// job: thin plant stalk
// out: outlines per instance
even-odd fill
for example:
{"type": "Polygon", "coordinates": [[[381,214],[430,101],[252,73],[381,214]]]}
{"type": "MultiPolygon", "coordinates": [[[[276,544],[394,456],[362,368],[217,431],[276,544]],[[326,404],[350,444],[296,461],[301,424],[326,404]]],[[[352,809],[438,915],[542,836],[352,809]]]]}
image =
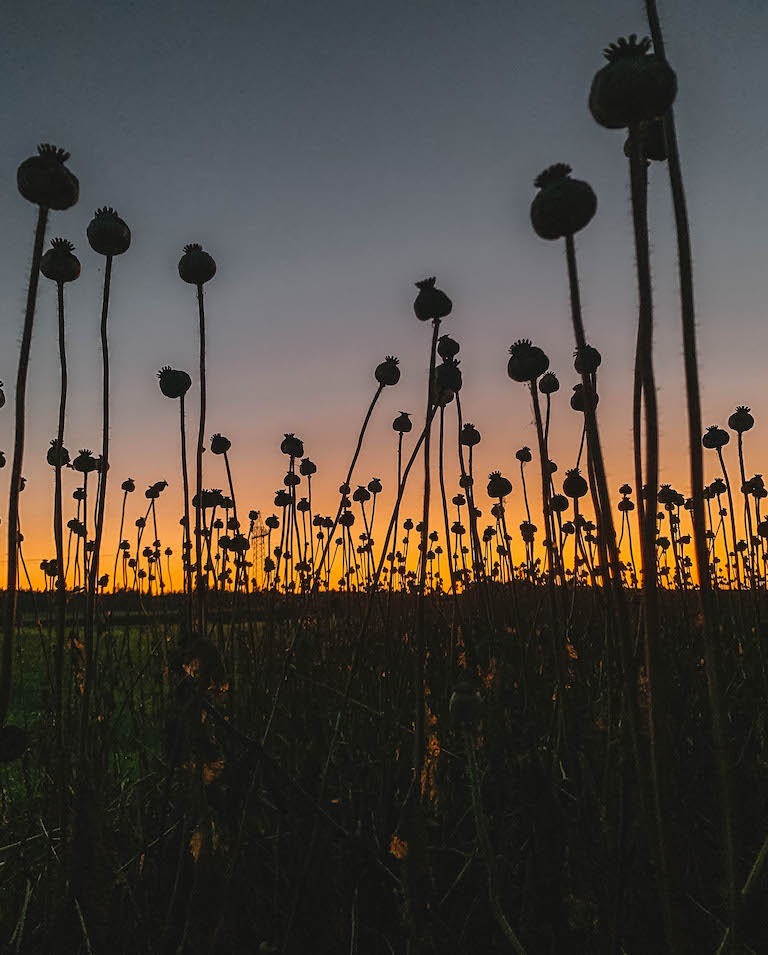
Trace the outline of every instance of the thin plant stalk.
{"type": "Polygon", "coordinates": [[[10,483],[8,515],[8,573],[4,619],[2,654],[0,658],[0,729],[5,725],[10,703],[13,659],[13,649],[16,621],[18,573],[19,498],[25,438],[26,387],[41,261],[49,211],[47,207],[39,206],[33,249],[22,338],[18,364],[15,397],[15,419],[14,450],[10,483]]]}

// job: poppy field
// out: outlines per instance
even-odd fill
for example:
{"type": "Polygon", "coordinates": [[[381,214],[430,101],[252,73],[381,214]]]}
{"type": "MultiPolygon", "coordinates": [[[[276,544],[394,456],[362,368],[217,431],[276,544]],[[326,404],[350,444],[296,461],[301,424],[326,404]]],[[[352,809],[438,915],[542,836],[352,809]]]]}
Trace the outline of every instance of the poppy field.
{"type": "Polygon", "coordinates": [[[536,441],[511,449],[490,473],[478,467],[478,447],[499,422],[479,422],[461,391],[473,370],[450,323],[454,307],[450,277],[415,274],[411,320],[425,332],[422,354],[370,356],[370,393],[348,397],[360,419],[332,470],[313,461],[312,434],[271,407],[284,464],[272,502],[248,509],[241,448],[211,425],[207,399],[226,384],[209,374],[210,308],[222,279],[208,245],[189,242],[165,282],[183,283],[196,367],[160,366],[154,381],[158,436],[177,450],[175,472],[146,487],[112,465],[114,400],[110,379],[112,284],[137,237],[115,207],[98,207],[83,236],[68,235],[66,214],[80,199],[76,157],[46,142],[18,166],[16,184],[31,213],[32,253],[13,384],[0,385],[0,414],[12,421],[12,445],[0,453],[10,492],[2,517],[7,566],[0,633],[0,945],[8,953],[415,955],[512,952],[522,955],[634,955],[768,952],[768,641],[768,488],[755,468],[759,412],[740,404],[721,425],[703,421],[691,233],[674,109],[679,78],[668,60],[654,0],[645,1],[649,37],[623,36],[607,46],[590,87],[584,118],[615,137],[615,162],[625,164],[636,281],[634,363],[624,378],[632,397],[632,457],[619,481],[606,465],[600,415],[611,401],[581,284],[579,238],[597,212],[597,191],[564,161],[530,173],[530,224],[563,287],[561,323],[574,364],[556,373],[532,326],[504,345],[507,383],[530,410],[536,441]],[[661,482],[659,407],[654,359],[654,281],[648,200],[664,189],[674,217],[681,378],[685,387],[686,484],[661,482]],[[72,449],[70,357],[70,288],[89,267],[100,274],[99,376],[100,446],[72,449]],[[55,433],[42,463],[28,440],[29,373],[44,284],[55,291],[58,368],[55,433]],[[31,565],[24,536],[26,471],[49,475],[48,557],[31,565]],[[384,406],[405,373],[421,382],[422,406],[392,416],[384,406]],[[566,412],[578,420],[577,454],[570,459],[551,438],[553,419],[566,412]],[[377,441],[388,448],[389,472],[377,478],[360,465],[364,450],[377,441]],[[178,489],[181,510],[166,501],[178,489]]]}

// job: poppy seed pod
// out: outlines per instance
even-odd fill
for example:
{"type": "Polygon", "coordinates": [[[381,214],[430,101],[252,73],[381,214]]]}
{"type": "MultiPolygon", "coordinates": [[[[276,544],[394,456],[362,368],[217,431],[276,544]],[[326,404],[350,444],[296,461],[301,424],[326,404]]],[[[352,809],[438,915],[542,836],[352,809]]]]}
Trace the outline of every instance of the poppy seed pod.
{"type": "Polygon", "coordinates": [[[621,37],[603,51],[608,63],[597,72],[592,83],[589,96],[589,109],[597,124],[609,129],[622,128],[661,117],[673,103],[677,92],[677,81],[675,72],[666,62],[650,51],[650,41],[647,37],[638,41],[636,35],[632,34],[627,38],[621,37]]]}
{"type": "Polygon", "coordinates": [[[439,337],[437,345],[437,352],[441,359],[446,360],[453,358],[457,355],[460,349],[460,344],[446,334],[439,337]]]}
{"type": "Polygon", "coordinates": [[[400,379],[401,372],[398,366],[400,361],[396,358],[391,356],[387,356],[384,361],[377,366],[375,370],[375,377],[378,383],[382,386],[392,386],[397,384],[400,379]]]}
{"type": "Polygon", "coordinates": [[[80,276],[81,266],[79,261],[73,253],[74,245],[66,239],[60,238],[54,238],[51,242],[51,248],[46,251],[41,259],[40,270],[43,275],[50,280],[63,284],[76,280],[80,276]]]}
{"type": "Polygon", "coordinates": [[[549,395],[558,391],[560,387],[559,381],[553,372],[547,371],[541,378],[539,382],[539,389],[542,394],[549,395]]]}
{"type": "Polygon", "coordinates": [[[281,452],[294,458],[301,458],[304,453],[304,449],[303,442],[292,433],[286,433],[280,446],[281,452]]]}
{"type": "Polygon", "coordinates": [[[725,430],[714,425],[708,427],[702,439],[702,444],[704,448],[710,449],[720,449],[729,443],[730,435],[725,430]]]}
{"type": "Polygon", "coordinates": [[[531,340],[523,339],[514,343],[509,349],[508,374],[512,380],[523,383],[534,381],[545,373],[549,366],[549,359],[540,347],[532,345],[531,340]]]}
{"type": "Polygon", "coordinates": [[[308,477],[316,473],[317,469],[316,465],[308,458],[303,458],[299,467],[299,471],[302,476],[306,476],[308,477]]]}
{"type": "Polygon", "coordinates": [[[72,463],[72,467],[76,470],[82,473],[89,473],[98,469],[98,462],[93,456],[89,449],[81,450],[72,463]]]}
{"type": "Polygon", "coordinates": [[[618,504],[618,510],[621,512],[631,512],[636,507],[632,501],[625,497],[618,504]]]}
{"type": "Polygon", "coordinates": [[[487,493],[489,497],[501,500],[512,492],[512,484],[507,478],[503,477],[499,471],[493,471],[489,476],[489,482],[487,486],[487,493]]]}
{"type": "Polygon", "coordinates": [[[461,445],[469,448],[476,446],[481,441],[481,435],[472,423],[466,423],[463,426],[459,439],[461,445]]]}
{"type": "Polygon", "coordinates": [[[169,366],[164,366],[157,374],[161,391],[168,398],[175,399],[183,397],[191,386],[191,377],[184,371],[170,368],[169,366]]]}
{"type": "Polygon", "coordinates": [[[619,493],[625,496],[632,493],[632,487],[628,484],[624,483],[619,489],[619,493]]]}
{"type": "Polygon", "coordinates": [[[358,486],[358,487],[352,496],[352,500],[359,503],[364,503],[370,500],[371,496],[366,487],[362,486],[358,486]]]}
{"type": "Polygon", "coordinates": [[[435,277],[431,277],[415,283],[419,291],[413,306],[416,317],[421,321],[427,321],[440,320],[448,316],[452,310],[452,303],[449,297],[441,290],[435,287],[435,277]]]}
{"type": "Polygon", "coordinates": [[[581,474],[578,468],[567,470],[563,485],[563,492],[569,497],[575,499],[581,498],[587,494],[589,488],[586,480],[581,474]]]}
{"type": "Polygon", "coordinates": [[[346,527],[351,527],[354,523],[355,519],[355,515],[350,511],[344,511],[339,518],[338,522],[341,526],[346,527]]]}
{"type": "Polygon", "coordinates": [[[0,468],[2,468],[6,466],[6,458],[4,452],[0,451],[0,468]]]}
{"type": "Polygon", "coordinates": [[[225,437],[219,433],[215,433],[211,439],[211,449],[212,453],[219,455],[227,453],[231,447],[231,442],[225,437]]]}
{"type": "Polygon", "coordinates": [[[574,365],[575,371],[579,374],[595,374],[601,363],[601,355],[598,350],[589,344],[585,344],[582,348],[578,348],[574,353],[574,365]]]}
{"type": "Polygon", "coordinates": [[[47,454],[47,461],[50,466],[55,467],[66,467],[70,461],[70,456],[67,448],[59,444],[58,439],[52,439],[47,454]]]}
{"type": "Polygon", "coordinates": [[[279,527],[279,518],[275,515],[271,515],[265,519],[265,524],[268,529],[274,530],[279,527]]]}
{"type": "Polygon", "coordinates": [[[393,430],[402,434],[410,432],[412,429],[412,424],[409,413],[405,412],[400,412],[399,416],[392,423],[393,430]]]}
{"type": "Polygon", "coordinates": [[[374,478],[368,483],[367,487],[368,491],[373,495],[379,494],[382,490],[382,485],[380,479],[374,478]]]}
{"type": "Polygon", "coordinates": [[[77,177],[65,166],[70,154],[63,149],[49,144],[42,144],[37,147],[38,154],[28,158],[21,163],[17,171],[17,184],[20,194],[29,201],[42,207],[61,211],[72,207],[77,203],[79,196],[79,183],[77,177]]]}
{"type": "Polygon", "coordinates": [[[112,207],[103,207],[98,209],[94,217],[87,227],[87,238],[93,250],[99,254],[106,256],[120,255],[129,249],[131,241],[131,233],[129,228],[112,207]]]}
{"type": "Polygon", "coordinates": [[[740,434],[751,429],[754,425],[754,418],[750,412],[750,408],[745,406],[737,406],[736,411],[728,418],[728,427],[740,434]]]}
{"type": "Polygon", "coordinates": [[[281,489],[276,492],[274,500],[274,505],[277,507],[286,507],[290,505],[291,501],[290,495],[286,490],[281,489]]]}
{"type": "Polygon", "coordinates": [[[183,254],[178,264],[178,271],[182,280],[190,284],[201,286],[211,280],[216,275],[216,264],[212,256],[205,252],[199,243],[192,243],[184,246],[183,254]]]}
{"type": "Polygon", "coordinates": [[[532,459],[532,455],[529,447],[525,446],[517,451],[515,456],[517,460],[523,463],[529,463],[532,459]]]}
{"type": "Polygon", "coordinates": [[[590,384],[585,391],[583,383],[579,383],[573,387],[573,393],[570,400],[570,404],[572,409],[579,412],[585,412],[588,403],[593,411],[599,402],[599,396],[590,384]]]}
{"type": "MultiPolygon", "coordinates": [[[[657,118],[646,122],[640,122],[635,128],[634,133],[638,136],[641,156],[646,160],[662,162],[668,159],[664,130],[663,119],[657,118]]],[[[633,132],[630,132],[625,141],[623,151],[627,158],[631,157],[632,139],[633,132]]]]}
{"type": "Polygon", "coordinates": [[[570,505],[569,504],[567,498],[561,494],[554,494],[550,500],[550,509],[555,513],[560,513],[566,511],[570,505]]]}
{"type": "Polygon", "coordinates": [[[403,528],[407,531],[409,531],[413,529],[414,525],[412,519],[409,518],[405,520],[403,524],[403,528]]]}
{"type": "Polygon", "coordinates": [[[6,401],[4,390],[3,382],[0,380],[0,409],[5,405],[6,401]]]}
{"type": "Polygon", "coordinates": [[[584,228],[592,220],[597,208],[597,198],[590,185],[584,181],[570,178],[571,167],[560,162],[548,168],[538,175],[534,182],[535,187],[539,190],[531,205],[530,214],[531,222],[535,232],[543,239],[553,240],[574,234],[584,228]]]}
{"type": "Polygon", "coordinates": [[[132,479],[128,479],[122,483],[121,488],[124,492],[131,493],[135,490],[135,483],[132,479]]]}
{"type": "Polygon", "coordinates": [[[448,392],[452,394],[456,394],[461,390],[462,384],[462,374],[457,360],[450,359],[435,367],[434,390],[439,395],[448,392]]]}

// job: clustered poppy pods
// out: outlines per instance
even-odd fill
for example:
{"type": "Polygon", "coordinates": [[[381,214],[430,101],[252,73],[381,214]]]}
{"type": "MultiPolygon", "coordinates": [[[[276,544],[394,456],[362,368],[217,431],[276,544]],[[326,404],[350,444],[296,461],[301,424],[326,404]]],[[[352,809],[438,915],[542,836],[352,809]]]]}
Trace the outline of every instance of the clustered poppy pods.
{"type": "Polygon", "coordinates": [[[554,240],[575,234],[586,226],[594,216],[597,208],[597,197],[589,184],[584,181],[571,178],[572,168],[566,164],[558,163],[546,169],[535,178],[534,185],[539,191],[532,202],[530,212],[531,223],[537,235],[546,240],[554,240]]]}
{"type": "Polygon", "coordinates": [[[77,203],[79,196],[79,183],[77,177],[64,165],[71,155],[62,148],[49,144],[42,144],[37,147],[37,154],[23,161],[17,171],[17,184],[20,194],[29,201],[41,207],[59,211],[69,209],[77,203]]]}
{"type": "Polygon", "coordinates": [[[440,289],[435,286],[436,278],[431,277],[415,283],[419,291],[413,306],[417,318],[421,321],[438,321],[448,316],[452,310],[452,303],[450,298],[440,289]]]}
{"type": "Polygon", "coordinates": [[[674,102],[677,90],[677,79],[674,71],[667,62],[650,51],[650,40],[646,37],[638,41],[637,36],[633,34],[627,38],[621,37],[603,51],[608,63],[596,73],[591,86],[589,97],[589,109],[596,122],[605,128],[618,129],[649,121],[662,116],[674,102]]]}

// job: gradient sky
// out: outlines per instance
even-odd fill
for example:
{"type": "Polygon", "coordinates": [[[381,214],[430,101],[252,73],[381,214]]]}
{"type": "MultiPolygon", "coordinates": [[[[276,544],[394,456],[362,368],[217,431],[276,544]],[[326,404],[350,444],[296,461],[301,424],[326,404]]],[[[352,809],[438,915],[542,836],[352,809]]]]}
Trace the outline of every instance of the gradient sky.
{"type": "MultiPolygon", "coordinates": [[[[66,446],[100,450],[100,357],[98,331],[103,260],[86,244],[85,228],[97,205],[114,205],[133,230],[133,247],[115,263],[110,331],[113,376],[110,493],[104,570],[111,572],[123,479],[137,480],[131,526],[147,485],[163,478],[171,483],[160,503],[168,542],[176,549],[181,508],[176,404],[160,396],[155,374],[166,363],[192,373],[191,412],[197,403],[195,290],[180,281],[175,268],[184,243],[198,240],[218,261],[218,276],[206,287],[209,319],[209,433],[220,430],[230,438],[240,506],[269,513],[287,461],[278,449],[283,432],[295,431],[318,466],[316,501],[330,512],[374,384],[372,370],[386,353],[400,356],[403,381],[383,394],[357,474],[361,483],[379,475],[390,502],[396,440],[390,423],[401,409],[423,415],[429,329],[413,317],[414,281],[433,273],[456,305],[444,328],[461,342],[464,414],[484,435],[475,460],[479,477],[498,467],[512,478],[519,507],[515,449],[536,443],[527,392],[506,377],[507,346],[529,336],[547,351],[563,385],[554,407],[552,454],[562,472],[574,463],[582,419],[567,406],[574,374],[563,245],[537,239],[527,218],[536,173],[562,160],[593,185],[599,200],[597,216],[577,240],[587,336],[603,353],[600,414],[611,487],[632,479],[630,402],[637,301],[623,133],[598,128],[586,109],[587,90],[607,44],[621,34],[647,33],[641,0],[502,2],[254,2],[23,2],[12,0],[0,12],[0,40],[6,92],[0,148],[0,208],[4,237],[0,268],[0,373],[9,400],[0,414],[0,445],[9,459],[0,479],[3,522],[12,450],[12,403],[35,211],[15,190],[15,168],[42,140],[64,145],[82,185],[80,203],[68,213],[53,213],[48,235],[70,237],[83,264],[83,277],[67,290],[70,393],[66,446]]],[[[678,73],[677,121],[692,227],[705,424],[723,423],[738,402],[752,405],[759,429],[749,437],[747,468],[762,471],[765,455],[760,436],[766,360],[765,171],[768,165],[766,38],[768,8],[756,0],[659,0],[669,58],[678,73]]],[[[665,166],[651,169],[651,215],[656,316],[656,363],[662,433],[662,478],[687,493],[687,459],[674,233],[665,166]]],[[[54,286],[42,278],[32,352],[21,522],[30,566],[55,553],[48,530],[53,477],[43,457],[55,430],[58,384],[54,286]]],[[[223,461],[207,454],[206,486],[224,486],[223,461]]]]}

